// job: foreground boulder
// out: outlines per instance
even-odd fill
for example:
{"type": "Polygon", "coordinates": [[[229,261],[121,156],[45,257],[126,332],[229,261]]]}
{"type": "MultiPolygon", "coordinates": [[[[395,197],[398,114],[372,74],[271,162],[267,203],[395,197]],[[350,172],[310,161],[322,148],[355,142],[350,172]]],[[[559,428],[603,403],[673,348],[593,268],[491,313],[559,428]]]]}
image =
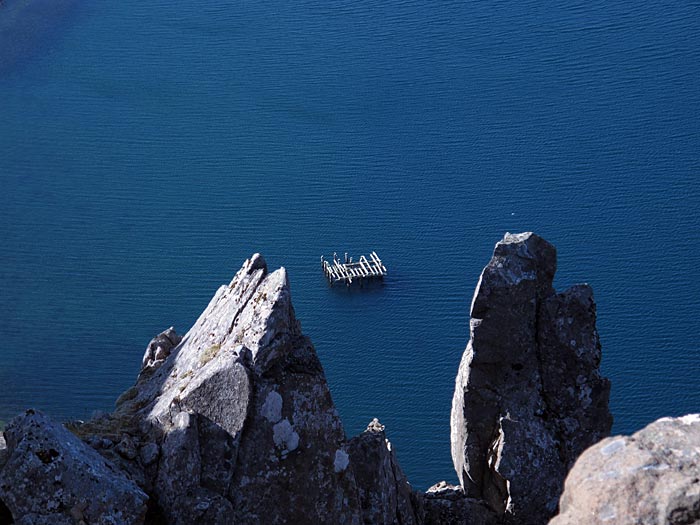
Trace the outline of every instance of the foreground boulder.
{"type": "Polygon", "coordinates": [[[665,418],[657,421],[631,436],[626,437],[618,436],[606,439],[585,451],[577,461],[566,479],[565,489],[560,502],[560,514],[550,521],[550,525],[587,525],[600,524],[683,525],[700,523],[700,413],[679,418],[665,418]]]}
{"type": "Polygon", "coordinates": [[[29,410],[10,422],[5,431],[7,443],[7,456],[0,474],[0,498],[6,519],[10,513],[15,523],[30,525],[53,525],[81,523],[138,525],[143,524],[146,517],[148,496],[113,465],[59,424],[54,422],[38,411],[29,410]]]}
{"type": "Polygon", "coordinates": [[[508,234],[496,245],[493,257],[482,273],[471,306],[470,339],[459,368],[453,400],[451,422],[452,460],[467,497],[485,501],[505,522],[532,524],[545,523],[555,513],[566,473],[580,453],[587,447],[609,434],[612,422],[608,406],[610,383],[598,373],[601,354],[595,323],[595,305],[590,287],[579,284],[557,295],[552,286],[556,265],[556,249],[550,244],[533,233],[508,234]]]}

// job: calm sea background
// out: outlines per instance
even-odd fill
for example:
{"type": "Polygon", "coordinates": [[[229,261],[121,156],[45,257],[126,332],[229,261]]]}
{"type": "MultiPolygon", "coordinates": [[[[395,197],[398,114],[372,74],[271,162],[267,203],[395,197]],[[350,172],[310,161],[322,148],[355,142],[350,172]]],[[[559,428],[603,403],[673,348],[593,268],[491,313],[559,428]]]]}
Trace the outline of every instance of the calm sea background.
{"type": "Polygon", "coordinates": [[[630,433],[659,417],[700,411],[700,276],[700,3],[696,1],[504,1],[310,0],[268,2],[204,0],[192,3],[153,1],[4,0],[0,12],[0,421],[31,405],[60,418],[87,417],[94,409],[109,410],[118,394],[133,383],[149,338],[170,325],[185,333],[220,284],[227,283],[250,253],[263,252],[270,266],[288,268],[296,312],[318,351],[348,435],[362,431],[372,417],[380,417],[412,484],[422,489],[442,479],[455,481],[449,450],[449,414],[457,367],[468,338],[469,303],[480,272],[504,232],[535,231],[556,245],[559,252],[558,288],[589,281],[597,297],[604,373],[611,378],[615,432],[630,433]],[[384,286],[360,291],[328,288],[318,265],[321,253],[380,253],[390,272],[384,286]]]}

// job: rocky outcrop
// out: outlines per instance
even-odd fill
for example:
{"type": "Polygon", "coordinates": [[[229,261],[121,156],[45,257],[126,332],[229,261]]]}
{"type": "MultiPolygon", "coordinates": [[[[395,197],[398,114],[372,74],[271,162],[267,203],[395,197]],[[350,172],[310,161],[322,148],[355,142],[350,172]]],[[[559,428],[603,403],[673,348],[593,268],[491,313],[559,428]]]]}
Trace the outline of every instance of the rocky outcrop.
{"type": "Polygon", "coordinates": [[[556,266],[556,251],[552,245],[532,233],[507,235],[496,246],[492,259],[482,272],[471,306],[470,339],[459,368],[453,401],[451,423],[452,458],[460,481],[468,497],[483,500],[506,522],[531,524],[544,523],[555,513],[566,473],[577,457],[587,447],[607,435],[613,422],[608,409],[609,382],[599,375],[600,345],[595,326],[595,306],[591,289],[586,285],[577,285],[558,295],[552,287],[556,266]]]}
{"type": "Polygon", "coordinates": [[[155,497],[169,523],[338,523],[361,523],[360,501],[352,469],[337,458],[348,457],[344,431],[331,397],[320,362],[309,339],[303,336],[293,310],[287,274],[283,268],[269,274],[264,259],[257,254],[247,261],[229,285],[221,287],[190,331],[182,339],[158,367],[159,350],[177,339],[166,331],[149,344],[139,380],[128,395],[123,396],[116,414],[128,414],[138,424],[137,440],[159,447],[160,457],[147,473],[155,497]]]}
{"type": "Polygon", "coordinates": [[[495,525],[499,522],[498,517],[482,500],[477,500],[466,496],[461,486],[455,486],[442,481],[432,486],[425,493],[417,495],[420,501],[419,510],[422,525],[495,525]]]}
{"type": "Polygon", "coordinates": [[[375,418],[363,433],[350,439],[348,447],[349,456],[340,454],[337,459],[339,469],[346,466],[350,460],[360,494],[363,522],[368,525],[415,525],[419,523],[415,514],[412,490],[392,451],[392,447],[384,432],[384,426],[375,418]]]}
{"type": "Polygon", "coordinates": [[[560,502],[560,514],[550,521],[550,525],[637,524],[644,525],[684,525],[700,523],[700,413],[679,418],[663,418],[629,437],[618,436],[606,439],[585,451],[577,461],[566,479],[565,489],[560,502]]]}
{"type": "Polygon", "coordinates": [[[611,420],[607,407],[609,383],[599,375],[600,348],[595,327],[595,306],[590,288],[578,285],[558,295],[551,287],[557,259],[553,246],[533,234],[506,235],[482,275],[472,303],[471,337],[457,376],[452,418],[452,454],[462,487],[440,483],[424,493],[413,491],[400,467],[382,426],[376,418],[363,433],[347,441],[316,352],[296,319],[285,269],[270,272],[260,254],[250,257],[228,285],[221,286],[192,328],[181,338],[172,327],[156,336],[147,346],[137,383],[118,398],[115,412],[67,425],[75,436],[36,412],[23,416],[7,429],[9,449],[0,451],[0,524],[13,518],[19,523],[103,523],[190,524],[266,524],[299,523],[435,525],[439,524],[492,525],[499,523],[543,524],[554,511],[566,471],[584,448],[609,432],[611,420]],[[61,496],[49,477],[59,465],[63,470],[61,496]],[[27,476],[38,477],[37,491],[28,492],[27,476]],[[130,510],[113,520],[113,509],[130,510]]]}
{"type": "Polygon", "coordinates": [[[0,500],[5,508],[5,519],[9,513],[17,524],[36,525],[54,525],[82,523],[135,525],[145,523],[148,497],[140,488],[113,465],[59,424],[55,423],[38,411],[29,410],[10,422],[5,432],[7,443],[7,460],[0,473],[0,500]]]}

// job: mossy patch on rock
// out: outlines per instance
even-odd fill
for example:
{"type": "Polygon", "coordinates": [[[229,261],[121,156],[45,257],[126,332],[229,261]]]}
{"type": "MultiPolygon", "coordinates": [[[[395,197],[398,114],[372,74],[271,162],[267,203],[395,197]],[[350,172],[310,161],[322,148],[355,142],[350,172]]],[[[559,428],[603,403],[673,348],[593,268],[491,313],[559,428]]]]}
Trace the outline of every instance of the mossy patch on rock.
{"type": "Polygon", "coordinates": [[[201,355],[199,361],[201,366],[205,365],[217,356],[221,348],[221,344],[214,344],[206,349],[201,355]]]}

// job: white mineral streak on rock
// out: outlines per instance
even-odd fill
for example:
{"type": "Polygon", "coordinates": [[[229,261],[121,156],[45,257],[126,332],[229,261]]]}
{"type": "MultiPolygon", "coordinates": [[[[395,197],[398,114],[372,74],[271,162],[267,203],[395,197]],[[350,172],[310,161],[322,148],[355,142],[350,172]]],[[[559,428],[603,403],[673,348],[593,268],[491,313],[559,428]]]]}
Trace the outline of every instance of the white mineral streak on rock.
{"type": "Polygon", "coordinates": [[[619,439],[615,439],[604,446],[600,449],[601,454],[608,456],[616,453],[622,450],[624,450],[625,446],[625,441],[624,437],[619,439]]]}

